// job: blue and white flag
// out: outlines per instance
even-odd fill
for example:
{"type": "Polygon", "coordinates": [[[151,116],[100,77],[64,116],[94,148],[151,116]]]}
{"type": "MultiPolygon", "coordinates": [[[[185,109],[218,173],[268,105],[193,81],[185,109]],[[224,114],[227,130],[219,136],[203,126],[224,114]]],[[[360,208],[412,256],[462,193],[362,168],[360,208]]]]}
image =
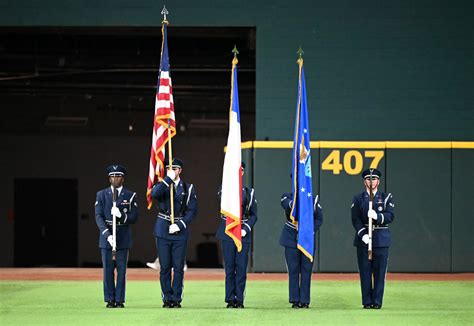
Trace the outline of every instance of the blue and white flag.
{"type": "Polygon", "coordinates": [[[299,74],[298,97],[296,110],[294,140],[292,163],[292,176],[293,194],[292,209],[290,215],[293,223],[297,224],[298,234],[298,241],[297,246],[312,262],[314,254],[314,213],[313,202],[312,181],[310,143],[310,137],[307,106],[305,82],[303,63],[303,58],[298,59],[299,69],[299,74]]]}

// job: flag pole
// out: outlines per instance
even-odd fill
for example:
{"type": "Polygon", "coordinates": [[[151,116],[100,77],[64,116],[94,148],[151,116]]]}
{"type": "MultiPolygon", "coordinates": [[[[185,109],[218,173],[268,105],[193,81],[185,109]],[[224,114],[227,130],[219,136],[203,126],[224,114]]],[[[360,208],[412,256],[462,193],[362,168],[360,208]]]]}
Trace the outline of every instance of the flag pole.
{"type": "MultiPolygon", "coordinates": [[[[297,62],[299,66],[298,89],[298,95],[297,110],[296,119],[295,132],[299,129],[300,119],[302,87],[302,74],[303,59],[302,57],[304,53],[302,49],[301,44],[297,52],[298,57],[297,62]]],[[[299,157],[293,157],[294,164],[294,169],[292,173],[293,181],[293,200],[292,207],[290,213],[290,217],[292,221],[296,226],[297,231],[300,226],[294,215],[294,211],[296,206],[297,201],[298,191],[296,191],[298,183],[298,171],[297,164],[294,163],[298,161],[299,157]]],[[[299,140],[295,133],[294,145],[293,143],[294,149],[298,146],[297,142],[299,140]]],[[[297,150],[296,152],[295,149],[293,155],[297,154],[297,150]]]]}
{"type": "Polygon", "coordinates": [[[229,120],[229,132],[227,140],[227,149],[224,160],[222,183],[222,193],[220,207],[220,212],[226,218],[225,230],[225,234],[231,238],[237,248],[238,253],[242,251],[242,237],[241,233],[242,213],[242,184],[241,161],[241,143],[240,114],[238,98],[237,73],[238,56],[238,51],[235,45],[232,51],[233,55],[232,63],[230,95],[229,120]]]}
{"type": "MultiPolygon", "coordinates": [[[[169,117],[168,120],[168,139],[169,137],[168,145],[168,149],[169,167],[168,171],[173,169],[172,162],[173,162],[172,155],[172,150],[171,129],[171,125],[169,117]]],[[[171,224],[174,224],[174,180],[172,180],[172,184],[170,184],[170,218],[171,224]]]]}
{"type": "MultiPolygon", "coordinates": [[[[169,117],[168,119],[168,129],[167,127],[168,135],[168,158],[169,166],[168,170],[172,170],[173,169],[172,164],[173,160],[172,151],[172,147],[171,126],[171,121],[169,117]]],[[[174,186],[172,183],[170,186],[170,218],[171,224],[174,224],[174,186]]],[[[166,17],[169,13],[164,5],[161,13],[164,17],[162,23],[168,25],[167,17],[166,17]]],[[[172,180],[173,182],[174,184],[174,180],[172,180]]]]}

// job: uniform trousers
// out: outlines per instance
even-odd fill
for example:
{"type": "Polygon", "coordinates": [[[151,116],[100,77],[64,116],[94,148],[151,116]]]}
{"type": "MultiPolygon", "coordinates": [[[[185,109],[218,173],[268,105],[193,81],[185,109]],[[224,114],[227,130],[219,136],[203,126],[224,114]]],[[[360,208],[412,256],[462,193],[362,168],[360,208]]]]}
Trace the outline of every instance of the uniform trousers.
{"type": "Polygon", "coordinates": [[[126,269],[128,260],[129,248],[116,250],[116,257],[115,262],[112,258],[112,250],[101,248],[101,252],[103,269],[103,281],[104,301],[107,302],[111,301],[120,302],[125,302],[126,276],[126,269]],[[117,270],[117,278],[115,283],[115,273],[114,273],[115,267],[117,270]]]}
{"type": "Polygon", "coordinates": [[[297,248],[285,247],[285,256],[289,277],[289,303],[295,303],[310,304],[310,289],[313,265],[313,263],[297,248]]]}
{"type": "Polygon", "coordinates": [[[382,307],[386,272],[388,263],[389,249],[388,247],[374,247],[372,251],[372,260],[368,260],[368,252],[367,247],[357,247],[357,253],[362,295],[362,305],[368,305],[375,304],[382,307]]]}
{"type": "Polygon", "coordinates": [[[225,302],[237,301],[242,303],[244,302],[246,281],[247,277],[248,255],[250,247],[250,243],[242,242],[242,249],[239,253],[233,241],[221,241],[222,245],[226,278],[225,279],[225,287],[226,293],[225,298],[225,302]]]}
{"type": "Polygon", "coordinates": [[[163,302],[170,302],[168,301],[178,302],[182,301],[183,288],[184,270],[185,259],[187,244],[187,239],[183,240],[171,240],[159,237],[156,237],[156,243],[158,255],[160,263],[160,282],[163,302]],[[173,276],[172,273],[172,268],[173,270],[173,276]]]}

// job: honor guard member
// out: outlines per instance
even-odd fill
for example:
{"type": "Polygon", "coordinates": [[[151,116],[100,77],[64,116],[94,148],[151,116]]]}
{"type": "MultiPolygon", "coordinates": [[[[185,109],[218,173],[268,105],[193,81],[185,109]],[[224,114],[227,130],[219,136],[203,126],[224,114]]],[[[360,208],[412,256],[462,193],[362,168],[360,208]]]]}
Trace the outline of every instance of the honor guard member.
{"type": "MultiPolygon", "coordinates": [[[[242,187],[242,217],[241,234],[242,248],[239,253],[233,240],[225,233],[226,221],[226,217],[221,214],[221,220],[216,234],[216,238],[221,240],[226,278],[225,279],[225,301],[227,304],[227,308],[244,308],[244,297],[247,275],[248,257],[252,236],[252,230],[257,220],[257,202],[254,189],[250,187],[242,187]]],[[[241,168],[242,177],[245,171],[245,165],[242,161],[241,168]]],[[[221,189],[218,193],[219,200],[221,197],[221,189]]]]}
{"type": "Polygon", "coordinates": [[[198,205],[197,201],[196,190],[193,184],[185,183],[180,177],[182,170],[183,164],[182,160],[175,158],[172,163],[172,170],[168,170],[169,164],[165,161],[167,172],[166,177],[153,187],[151,194],[158,202],[158,214],[154,229],[154,233],[160,266],[160,283],[162,292],[163,308],[181,308],[185,260],[188,239],[190,234],[189,229],[190,224],[197,214],[198,205]],[[174,187],[173,195],[174,197],[174,223],[171,223],[170,187],[174,187]],[[173,278],[171,275],[173,268],[173,278]]]}
{"type": "MultiPolygon", "coordinates": [[[[289,301],[292,305],[292,308],[309,308],[310,300],[310,287],[314,261],[313,262],[297,248],[298,234],[297,225],[293,223],[290,217],[292,206],[293,193],[283,193],[281,197],[281,205],[285,212],[287,220],[282,230],[279,243],[285,248],[285,257],[289,279],[289,301]]],[[[323,223],[323,214],[318,195],[313,197],[314,236],[323,223]]]]}
{"type": "Polygon", "coordinates": [[[390,233],[388,225],[394,220],[394,208],[393,197],[390,193],[386,194],[378,190],[381,176],[381,172],[376,169],[368,169],[362,172],[365,189],[362,193],[354,196],[351,208],[352,223],[354,227],[355,231],[354,245],[357,249],[357,256],[361,287],[363,308],[368,309],[381,309],[383,302],[384,286],[391,239],[390,233]],[[368,222],[371,218],[373,222],[372,227],[372,260],[368,260],[368,245],[369,241],[368,228],[368,222]],[[369,211],[369,206],[370,188],[372,188],[373,198],[373,209],[369,211]]]}
{"type": "Polygon", "coordinates": [[[95,206],[95,217],[99,232],[99,247],[101,250],[103,269],[103,279],[104,301],[107,302],[106,308],[124,308],[126,281],[126,269],[128,260],[129,250],[132,245],[132,236],[130,225],[136,223],[138,216],[138,209],[136,193],[123,187],[124,179],[126,172],[125,166],[117,165],[111,165],[106,169],[111,186],[97,192],[95,206]],[[115,261],[113,258],[112,252],[113,238],[112,234],[113,230],[113,215],[116,215],[116,246],[115,261]],[[117,269],[117,277],[115,283],[114,276],[114,270],[117,269]],[[113,189],[115,189],[115,196],[113,196],[113,189]]]}

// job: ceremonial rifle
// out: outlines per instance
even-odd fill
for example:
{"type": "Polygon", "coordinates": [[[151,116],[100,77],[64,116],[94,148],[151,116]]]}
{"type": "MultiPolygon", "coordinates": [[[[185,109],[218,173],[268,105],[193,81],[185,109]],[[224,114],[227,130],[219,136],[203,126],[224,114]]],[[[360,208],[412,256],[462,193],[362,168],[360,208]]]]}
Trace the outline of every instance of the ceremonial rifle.
{"type": "MultiPolygon", "coordinates": [[[[116,258],[116,215],[114,214],[111,216],[113,217],[112,226],[112,259],[115,260],[116,258]]],[[[117,207],[116,204],[116,199],[117,201],[116,194],[116,190],[115,186],[112,185],[112,192],[113,206],[114,208],[117,207]]]]}
{"type": "MultiPolygon", "coordinates": [[[[368,234],[369,238],[368,247],[368,260],[372,260],[372,235],[373,227],[372,218],[368,216],[368,234]]],[[[370,169],[369,194],[369,211],[374,209],[373,208],[373,198],[374,198],[372,182],[372,169],[370,169]]]]}

